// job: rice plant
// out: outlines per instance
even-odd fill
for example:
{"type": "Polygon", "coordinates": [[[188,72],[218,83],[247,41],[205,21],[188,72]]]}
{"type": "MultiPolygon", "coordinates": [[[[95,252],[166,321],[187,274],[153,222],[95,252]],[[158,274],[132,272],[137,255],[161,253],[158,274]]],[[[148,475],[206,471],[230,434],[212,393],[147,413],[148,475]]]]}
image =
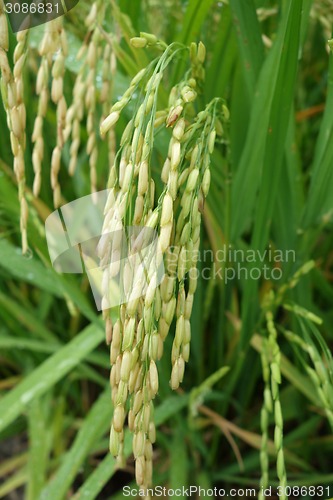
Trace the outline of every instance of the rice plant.
{"type": "Polygon", "coordinates": [[[0,138],[0,344],[1,348],[0,415],[0,497],[54,500],[137,497],[191,497],[332,498],[333,398],[332,324],[333,114],[332,8],[330,2],[298,0],[288,2],[171,0],[81,2],[50,20],[35,13],[18,25],[18,10],[36,5],[0,2],[1,133],[0,138]],[[101,204],[100,219],[93,216],[101,204]],[[148,269],[140,264],[149,257],[148,269]]]}

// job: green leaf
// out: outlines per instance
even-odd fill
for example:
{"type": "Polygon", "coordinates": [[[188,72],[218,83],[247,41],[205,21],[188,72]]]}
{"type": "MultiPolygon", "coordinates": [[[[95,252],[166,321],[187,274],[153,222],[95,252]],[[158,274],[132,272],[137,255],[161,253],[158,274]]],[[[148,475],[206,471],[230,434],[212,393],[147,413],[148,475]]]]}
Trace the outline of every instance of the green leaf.
{"type": "Polygon", "coordinates": [[[174,434],[170,451],[170,458],[171,462],[170,471],[170,488],[175,489],[187,487],[188,483],[188,456],[186,446],[186,442],[184,439],[184,430],[180,424],[176,429],[174,434]]]}
{"type": "Polygon", "coordinates": [[[89,326],[84,330],[65,346],[58,350],[58,352],[49,358],[24,379],[23,381],[0,400],[0,431],[8,425],[24,411],[28,403],[45,393],[76,366],[93,350],[104,340],[104,334],[101,323],[100,329],[94,325],[89,326]]]}
{"type": "MultiPolygon", "coordinates": [[[[314,404],[319,407],[322,407],[318,397],[315,392],[311,380],[306,376],[300,373],[298,369],[283,355],[281,355],[281,372],[284,377],[296,388],[304,395],[314,404]]],[[[259,335],[254,335],[251,340],[251,345],[260,353],[262,345],[262,340],[259,335]]]]}
{"type": "Polygon", "coordinates": [[[57,297],[68,299],[70,296],[70,301],[74,303],[84,315],[92,321],[96,321],[97,317],[90,305],[86,296],[81,291],[73,280],[57,273],[50,267],[46,267],[35,256],[29,257],[22,256],[21,249],[12,245],[4,239],[0,239],[0,265],[14,277],[22,281],[48,292],[57,297]]]}
{"type": "Polygon", "coordinates": [[[190,0],[188,3],[184,18],[184,22],[182,26],[182,29],[178,37],[178,41],[184,43],[182,44],[188,45],[192,42],[196,40],[200,32],[200,29],[213,3],[213,0],[206,0],[203,2],[200,0],[190,0]]]}
{"type": "Polygon", "coordinates": [[[155,424],[157,427],[163,423],[167,420],[172,416],[179,412],[188,405],[189,395],[183,395],[181,396],[171,396],[163,401],[156,410],[155,415],[155,424]]]}
{"type": "MultiPolygon", "coordinates": [[[[229,6],[223,5],[221,8],[221,16],[218,28],[218,32],[214,41],[214,46],[212,52],[212,59],[207,61],[207,73],[204,88],[205,97],[210,100],[216,96],[220,96],[224,97],[233,74],[234,68],[238,57],[236,37],[232,25],[232,14],[229,6]]],[[[213,182],[211,188],[214,189],[215,185],[213,182]]],[[[208,199],[208,204],[211,197],[211,193],[208,199]]],[[[210,48],[208,45],[207,49],[210,53],[210,48]]],[[[221,162],[219,161],[219,167],[221,162]]]]}
{"type": "Polygon", "coordinates": [[[101,395],[88,414],[85,419],[77,434],[73,444],[69,451],[65,455],[62,463],[55,476],[47,486],[43,490],[39,496],[40,500],[47,500],[51,498],[54,500],[62,500],[76,476],[79,469],[96,441],[103,436],[110,424],[112,415],[112,409],[110,391],[109,386],[101,395]]]}
{"type": "MultiPolygon", "coordinates": [[[[258,188],[261,186],[260,193],[261,198],[257,205],[257,215],[269,221],[270,212],[266,214],[264,205],[274,206],[274,193],[277,189],[288,125],[293,98],[298,58],[302,1],[290,3],[287,12],[281,23],[276,40],[262,68],[254,98],[248,135],[241,160],[235,176],[232,188],[232,241],[237,240],[249,222],[249,218],[254,208],[258,188]]],[[[257,224],[257,238],[263,223],[257,224]]],[[[264,236],[268,232],[265,225],[264,236]]]]}
{"type": "Polygon", "coordinates": [[[12,245],[4,239],[0,239],[0,267],[5,269],[14,277],[22,281],[36,286],[42,290],[46,291],[57,297],[63,297],[64,295],[62,286],[59,279],[59,275],[51,268],[47,268],[35,257],[30,258],[22,255],[21,249],[12,245]]]}
{"type": "Polygon", "coordinates": [[[37,498],[45,482],[48,449],[47,448],[47,442],[44,416],[41,403],[42,400],[35,398],[29,406],[28,415],[29,447],[30,452],[28,464],[29,472],[27,491],[27,500],[33,500],[37,498]]]}
{"type": "MultiPolygon", "coordinates": [[[[32,335],[35,335],[42,339],[57,345],[59,345],[59,341],[54,333],[47,329],[37,316],[36,313],[34,314],[9,296],[6,295],[0,292],[0,305],[4,308],[25,328],[30,331],[32,335]]],[[[36,344],[44,345],[44,349],[48,344],[42,343],[37,341],[36,344]]],[[[3,340],[0,336],[0,344],[3,340]]],[[[30,339],[21,339],[24,340],[30,341],[30,339]]],[[[16,339],[12,338],[13,343],[16,339]]],[[[50,350],[45,352],[51,352],[50,350]]]]}
{"type": "MultiPolygon", "coordinates": [[[[103,488],[115,473],[116,460],[109,452],[99,464],[85,482],[75,495],[73,496],[73,500],[94,500],[103,488]]],[[[125,456],[127,455],[125,452],[125,456]]]]}
{"type": "Polygon", "coordinates": [[[0,498],[8,498],[8,495],[16,490],[26,483],[27,479],[27,472],[26,468],[22,468],[17,472],[9,477],[7,480],[0,485],[0,498]]]}
{"type": "MultiPolygon", "coordinates": [[[[258,139],[263,141],[264,149],[259,153],[263,155],[258,164],[247,164],[248,171],[246,175],[253,175],[250,190],[242,195],[248,198],[248,203],[254,203],[256,191],[255,186],[261,184],[256,205],[254,228],[251,245],[254,250],[262,251],[267,244],[272,217],[277,197],[289,122],[293,101],[298,62],[302,5],[302,1],[290,3],[287,12],[287,16],[281,26],[277,40],[263,68],[258,88],[258,93],[261,98],[261,84],[265,84],[264,92],[272,84],[269,95],[265,94],[269,102],[268,110],[267,123],[264,121],[260,130],[264,132],[265,136],[258,139]],[[265,72],[269,70],[273,74],[273,78],[265,72]]],[[[246,283],[244,292],[242,321],[241,342],[239,346],[243,347],[248,343],[252,333],[257,311],[256,302],[257,281],[249,279],[246,283]]],[[[239,175],[244,172],[240,169],[235,180],[235,189],[238,185],[239,175]]],[[[240,203],[235,215],[237,221],[240,214],[240,203]]],[[[251,212],[251,208],[245,200],[246,206],[242,208],[251,212]]],[[[249,160],[253,161],[253,157],[249,160]]]]}
{"type": "Polygon", "coordinates": [[[240,3],[239,0],[230,0],[230,6],[233,13],[233,19],[238,40],[239,49],[242,62],[243,72],[248,89],[249,95],[253,95],[264,57],[264,50],[262,38],[261,28],[257,17],[255,4],[253,0],[244,0],[240,3]]]}
{"type": "Polygon", "coordinates": [[[328,92],[325,109],[324,117],[321,124],[320,133],[317,141],[314,161],[311,170],[311,184],[307,202],[305,207],[302,224],[304,229],[315,223],[332,221],[333,215],[333,172],[332,168],[333,158],[333,52],[330,55],[330,63],[328,79],[328,92]]]}
{"type": "MultiPolygon", "coordinates": [[[[61,500],[65,494],[75,477],[78,470],[94,444],[106,431],[109,427],[111,420],[112,406],[109,388],[101,396],[88,415],[79,431],[71,448],[66,455],[62,464],[57,472],[55,477],[43,491],[40,500],[51,498],[54,500],[61,500]]],[[[107,482],[115,472],[115,459],[108,454],[74,496],[75,500],[83,499],[86,500],[95,498],[107,482]]],[[[184,396],[178,397],[174,396],[167,399],[155,410],[155,420],[156,426],[160,425],[177,413],[187,405],[188,397],[184,396]]],[[[125,434],[125,457],[129,456],[131,449],[131,437],[127,431],[125,434]]]]}

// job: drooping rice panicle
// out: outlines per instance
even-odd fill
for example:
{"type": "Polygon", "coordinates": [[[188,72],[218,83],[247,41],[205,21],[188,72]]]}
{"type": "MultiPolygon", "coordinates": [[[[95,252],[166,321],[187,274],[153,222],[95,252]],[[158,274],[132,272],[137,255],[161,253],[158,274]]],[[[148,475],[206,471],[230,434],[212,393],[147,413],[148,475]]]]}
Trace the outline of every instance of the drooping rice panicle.
{"type": "MultiPolygon", "coordinates": [[[[54,55],[56,54],[59,49],[57,30],[58,20],[46,23],[44,30],[44,34],[38,49],[41,59],[37,74],[36,85],[36,93],[39,97],[37,115],[35,119],[32,137],[33,146],[32,161],[35,175],[33,187],[33,192],[36,197],[40,194],[42,176],[42,164],[44,156],[44,131],[43,126],[48,107],[50,97],[49,92],[49,88],[50,74],[54,55]]],[[[55,90],[62,90],[53,88],[53,94],[55,94],[55,90]]]]}
{"type": "Polygon", "coordinates": [[[70,153],[69,174],[74,175],[77,163],[77,159],[81,141],[80,127],[84,116],[85,106],[85,98],[87,91],[86,68],[85,62],[88,56],[88,48],[96,20],[97,10],[97,2],[94,2],[92,5],[88,15],[84,21],[88,31],[81,47],[76,56],[77,60],[81,61],[81,67],[76,77],[73,89],[73,97],[72,102],[67,111],[66,118],[66,125],[64,134],[65,140],[71,139],[70,142],[70,153]]]}
{"type": "Polygon", "coordinates": [[[301,348],[310,357],[313,367],[305,364],[305,369],[310,378],[313,383],[325,411],[328,421],[333,429],[333,402],[332,379],[332,375],[329,368],[325,363],[315,346],[313,342],[306,342],[299,336],[288,330],[282,330],[289,342],[301,348]]]}
{"type": "Polygon", "coordinates": [[[65,61],[68,51],[66,33],[63,27],[63,18],[58,18],[51,23],[50,30],[52,30],[53,50],[56,49],[52,68],[52,77],[51,98],[57,107],[57,130],[56,145],[53,151],[51,161],[51,185],[53,192],[54,206],[59,207],[61,203],[61,188],[58,180],[61,163],[61,156],[64,143],[64,133],[67,108],[66,100],[63,92],[65,68],[65,61]]]}
{"type": "MultiPolygon", "coordinates": [[[[144,490],[152,484],[152,448],[156,434],[153,416],[153,401],[158,391],[158,371],[156,363],[163,355],[163,344],[175,316],[177,320],[172,356],[171,385],[175,390],[183,380],[185,363],[189,359],[190,331],[190,319],[196,282],[196,266],[195,251],[199,249],[201,214],[210,183],[209,160],[214,148],[216,119],[223,114],[222,102],[217,99],[196,116],[193,104],[197,95],[197,88],[204,73],[202,69],[205,53],[204,46],[191,47],[191,69],[171,92],[167,110],[157,110],[157,94],[167,67],[178,52],[189,50],[175,44],[166,48],[162,55],[134,78],[122,98],[110,108],[110,112],[101,125],[101,132],[103,136],[118,122],[121,112],[133,97],[137,89],[144,87],[144,93],[124,131],[115,161],[111,168],[109,181],[110,193],[106,208],[103,235],[99,249],[101,261],[104,266],[103,295],[107,340],[110,341],[111,382],[114,413],[110,437],[110,449],[122,464],[124,422],[127,414],[129,427],[133,434],[133,451],[135,459],[137,484],[144,490]],[[155,267],[147,278],[147,288],[143,293],[141,272],[126,262],[123,270],[124,286],[129,292],[128,301],[120,306],[118,318],[111,333],[109,314],[109,282],[121,270],[119,262],[121,239],[115,236],[115,231],[121,231],[127,226],[138,226],[156,230],[159,248],[167,271],[159,285],[155,267]],[[173,130],[161,177],[165,186],[159,199],[155,199],[155,188],[151,173],[152,154],[154,146],[154,130],[155,126],[173,130]],[[185,283],[188,279],[190,284],[186,292],[185,283]]],[[[132,41],[134,47],[163,44],[151,35],[143,33],[132,41]]],[[[138,248],[139,235],[134,245],[134,251],[138,248]]]]}
{"type": "Polygon", "coordinates": [[[28,211],[28,207],[25,195],[25,163],[24,154],[26,142],[25,130],[26,124],[26,110],[24,101],[23,72],[27,54],[27,40],[28,30],[22,31],[17,34],[17,44],[14,51],[13,62],[13,73],[11,70],[7,54],[9,48],[8,29],[7,19],[4,10],[4,5],[3,0],[0,0],[0,59],[1,81],[1,93],[7,116],[7,122],[10,133],[11,147],[14,159],[13,166],[18,186],[18,193],[20,205],[20,224],[22,244],[22,251],[25,255],[28,249],[27,229],[28,211]]]}
{"type": "MultiPolygon", "coordinates": [[[[117,69],[117,59],[110,43],[106,43],[104,48],[103,55],[102,80],[102,87],[100,95],[100,101],[102,105],[102,111],[101,124],[108,115],[111,105],[114,87],[114,81],[117,69]]],[[[108,147],[108,160],[110,166],[114,164],[116,152],[116,137],[114,128],[111,128],[106,135],[106,139],[108,147]]]]}
{"type": "MultiPolygon", "coordinates": [[[[104,66],[103,70],[104,74],[110,67],[107,60],[108,54],[104,39],[101,33],[101,23],[104,17],[105,7],[101,1],[96,1],[92,5],[88,15],[84,21],[88,31],[83,44],[77,55],[77,59],[82,61],[81,67],[77,75],[73,90],[73,101],[67,112],[65,132],[65,141],[71,136],[70,153],[69,174],[74,175],[78,159],[78,154],[81,142],[80,129],[86,111],[86,128],[88,136],[86,150],[89,160],[91,193],[97,192],[97,174],[96,170],[98,158],[98,137],[96,133],[96,128],[101,118],[98,107],[97,86],[97,67],[100,56],[104,53],[104,66]]],[[[108,89],[105,85],[102,89],[102,95],[105,100],[108,89]]],[[[110,149],[112,146],[112,138],[110,141],[110,149]]]]}
{"type": "Polygon", "coordinates": [[[273,410],[275,423],[274,440],[277,456],[277,474],[282,493],[281,496],[284,500],[287,498],[286,491],[287,482],[283,444],[283,418],[280,399],[279,385],[281,384],[281,374],[280,365],[281,355],[279,346],[277,342],[277,332],[274,324],[272,311],[268,311],[266,314],[266,318],[268,335],[267,343],[271,380],[271,392],[273,403],[273,410]]]}

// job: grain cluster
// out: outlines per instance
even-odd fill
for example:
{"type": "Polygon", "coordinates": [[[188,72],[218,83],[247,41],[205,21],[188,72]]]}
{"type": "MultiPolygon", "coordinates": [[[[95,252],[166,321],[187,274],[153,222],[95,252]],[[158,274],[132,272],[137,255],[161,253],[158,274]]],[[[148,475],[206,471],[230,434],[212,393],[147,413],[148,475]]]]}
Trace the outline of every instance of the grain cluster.
{"type": "Polygon", "coordinates": [[[210,184],[210,163],[218,130],[223,130],[222,123],[229,113],[219,98],[213,101],[203,110],[197,113],[196,100],[204,75],[205,46],[201,43],[192,45],[190,49],[174,44],[165,48],[153,35],[142,33],[131,41],[135,48],[160,45],[164,52],[154,62],[135,76],[121,99],[112,106],[108,115],[101,125],[101,135],[105,134],[116,125],[125,107],[138,96],[135,112],[125,128],[115,160],[110,172],[109,185],[110,191],[105,213],[105,221],[99,250],[103,271],[103,304],[107,341],[110,345],[111,372],[110,377],[114,410],[110,436],[110,450],[123,464],[124,428],[126,419],[133,436],[133,448],[137,484],[144,490],[152,484],[153,447],[156,437],[153,401],[159,389],[158,362],[163,354],[165,339],[171,331],[173,335],[170,374],[170,387],[176,391],[183,380],[186,363],[190,355],[191,326],[190,321],[197,281],[197,259],[200,243],[201,216],[210,184]],[[157,233],[157,244],[165,270],[160,283],[156,272],[160,262],[149,268],[146,290],[143,285],[141,268],[124,263],[123,272],[124,287],[129,291],[128,301],[119,307],[119,317],[112,327],[110,315],[110,280],[121,271],[121,236],[127,226],[143,227],[132,247],[135,251],[140,250],[147,227],[157,233]],[[166,109],[157,109],[159,89],[164,87],[164,79],[168,66],[182,53],[190,53],[190,68],[179,83],[172,88],[166,109]],[[157,196],[153,177],[154,147],[155,135],[164,131],[169,134],[169,143],[166,157],[160,174],[161,194],[157,196]]]}

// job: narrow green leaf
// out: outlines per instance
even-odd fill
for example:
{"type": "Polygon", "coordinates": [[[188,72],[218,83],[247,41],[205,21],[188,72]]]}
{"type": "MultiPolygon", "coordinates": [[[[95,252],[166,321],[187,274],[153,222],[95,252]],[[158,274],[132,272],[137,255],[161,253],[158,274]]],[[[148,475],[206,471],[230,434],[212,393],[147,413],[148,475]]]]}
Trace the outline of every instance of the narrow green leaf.
{"type": "Polygon", "coordinates": [[[170,450],[170,458],[171,462],[170,471],[170,487],[175,490],[179,488],[186,487],[188,484],[188,458],[186,446],[186,442],[183,436],[183,428],[179,424],[173,437],[172,444],[170,450]]]}
{"type": "Polygon", "coordinates": [[[230,6],[233,13],[233,19],[238,40],[238,44],[242,61],[243,71],[249,94],[253,95],[258,76],[264,59],[264,50],[262,38],[261,28],[257,17],[255,4],[253,0],[244,0],[241,2],[238,0],[230,0],[230,6]]]}
{"type": "Polygon", "coordinates": [[[188,405],[189,395],[183,395],[181,396],[171,396],[163,401],[156,410],[155,415],[155,425],[158,426],[180,411],[188,405]]]}
{"type": "MultiPolygon", "coordinates": [[[[110,425],[112,408],[110,392],[108,388],[101,396],[88,415],[76,437],[73,445],[66,455],[55,477],[43,491],[40,500],[51,498],[54,500],[62,499],[75,477],[78,470],[81,465],[96,441],[100,438],[110,425]]],[[[108,454],[75,495],[75,500],[83,500],[94,499],[115,472],[115,460],[108,454]]],[[[188,396],[183,396],[179,397],[173,396],[164,401],[155,411],[155,420],[156,426],[159,426],[186,406],[188,401],[188,396]]],[[[125,457],[129,456],[131,449],[131,438],[129,433],[125,433],[125,457]]]]}
{"type": "Polygon", "coordinates": [[[328,79],[328,92],[324,116],[321,126],[316,148],[315,156],[312,168],[311,183],[307,203],[305,207],[302,225],[305,228],[312,224],[325,221],[331,221],[333,216],[333,171],[332,167],[333,159],[333,52],[330,55],[330,63],[328,79]]]}
{"type": "MultiPolygon", "coordinates": [[[[109,452],[103,459],[98,466],[92,473],[74,496],[72,500],[94,500],[103,488],[116,472],[116,460],[109,452]]],[[[128,431],[126,431],[124,441],[124,455],[126,460],[129,456],[132,448],[132,437],[128,431]]]]}
{"type": "MultiPolygon", "coordinates": [[[[321,406],[319,399],[314,390],[312,383],[308,377],[300,373],[298,369],[283,355],[281,355],[281,372],[286,379],[296,388],[303,394],[314,404],[319,407],[321,406]]],[[[251,341],[251,345],[259,352],[261,351],[262,341],[259,335],[254,335],[251,341]]]]}
{"type": "Polygon", "coordinates": [[[27,479],[27,472],[26,468],[23,468],[11,476],[4,482],[0,485],[0,498],[8,498],[9,494],[13,492],[19,488],[26,483],[27,479]]]}
{"type": "MultiPolygon", "coordinates": [[[[31,332],[32,335],[35,335],[49,342],[59,344],[57,337],[49,330],[48,330],[35,314],[34,314],[23,306],[15,301],[10,297],[0,292],[0,305],[4,308],[24,327],[31,332]]],[[[0,337],[0,342],[2,340],[0,337]]]]}
{"type": "Polygon", "coordinates": [[[73,496],[73,500],[91,500],[95,499],[100,492],[107,483],[115,473],[116,460],[109,452],[99,464],[85,482],[75,495],[73,496]]]}
{"type": "Polygon", "coordinates": [[[78,335],[67,345],[58,350],[58,352],[49,358],[29,375],[16,387],[0,400],[0,431],[8,425],[20,415],[25,409],[27,404],[37,397],[43,394],[74,368],[83,359],[103,341],[104,337],[103,329],[92,325],[84,330],[78,335]]]}
{"type": "MultiPolygon", "coordinates": [[[[254,206],[259,186],[261,185],[261,199],[259,205],[267,222],[269,214],[264,213],[264,205],[270,202],[264,199],[268,197],[272,205],[271,188],[277,189],[273,182],[272,176],[278,180],[281,166],[293,96],[297,66],[302,2],[290,2],[288,10],[281,23],[276,40],[262,68],[254,98],[249,129],[243,154],[232,185],[232,241],[237,240],[249,222],[254,206]]],[[[257,224],[257,233],[259,233],[259,228],[257,224]]]]}
{"type": "MultiPolygon", "coordinates": [[[[299,227],[299,223],[303,208],[304,200],[304,190],[303,181],[301,173],[301,162],[299,153],[296,142],[296,132],[294,119],[292,115],[289,125],[285,153],[279,185],[275,214],[272,220],[272,226],[276,247],[283,251],[285,251],[296,248],[297,232],[299,227]]],[[[283,269],[284,273],[283,280],[287,279],[293,267],[293,262],[286,262],[283,269]]]]}
{"type": "MultiPolygon", "coordinates": [[[[254,230],[251,244],[253,249],[262,251],[267,244],[271,221],[277,196],[289,121],[291,112],[297,71],[302,7],[302,1],[290,3],[285,21],[279,34],[277,42],[270,53],[275,57],[267,60],[277,65],[270,102],[267,128],[263,126],[266,136],[262,167],[262,172],[258,171],[258,167],[254,165],[256,171],[256,180],[252,185],[258,184],[259,180],[258,175],[262,175],[259,194],[256,206],[254,230]]],[[[248,343],[253,331],[257,310],[256,303],[258,281],[250,279],[246,283],[243,300],[242,327],[240,348],[244,347],[248,343]]],[[[271,66],[265,65],[263,71],[271,66]]],[[[267,88],[269,81],[265,80],[267,88]]],[[[254,190],[251,195],[255,195],[254,190]]]]}
{"type": "Polygon", "coordinates": [[[24,282],[37,286],[41,289],[48,292],[57,297],[63,297],[63,290],[56,273],[52,268],[45,268],[41,262],[34,257],[33,258],[22,256],[22,252],[20,248],[12,246],[9,242],[4,239],[0,239],[0,266],[7,270],[12,276],[21,280],[24,282]]]}
{"type": "Polygon", "coordinates": [[[48,354],[53,353],[58,349],[61,344],[57,343],[47,343],[40,341],[33,340],[24,338],[19,338],[1,334],[0,337],[0,349],[8,349],[29,350],[37,352],[47,353],[48,354]]]}
{"type": "Polygon", "coordinates": [[[55,476],[51,481],[43,490],[39,496],[40,500],[62,500],[76,476],[79,469],[96,441],[102,437],[109,427],[112,415],[112,409],[110,391],[109,386],[101,395],[86,417],[83,424],[78,432],[71,448],[66,454],[62,463],[55,476]]]}
{"type": "Polygon", "coordinates": [[[207,62],[207,74],[204,88],[205,96],[210,99],[216,96],[224,96],[225,94],[226,88],[229,83],[236,60],[238,56],[237,51],[237,43],[233,28],[232,29],[231,11],[229,6],[223,5],[221,12],[221,17],[216,38],[214,42],[214,49],[212,52],[212,60],[207,62]]]}
{"type": "Polygon", "coordinates": [[[205,0],[204,2],[200,0],[190,0],[188,3],[187,9],[184,16],[184,21],[181,32],[178,37],[178,41],[188,45],[195,40],[200,32],[200,29],[213,3],[213,0],[205,0]]]}
{"type": "Polygon", "coordinates": [[[44,417],[41,402],[41,400],[36,398],[29,406],[28,415],[29,451],[30,451],[28,465],[29,472],[27,490],[27,500],[35,500],[44,486],[46,474],[47,456],[47,443],[44,417]]]}
{"type": "Polygon", "coordinates": [[[95,322],[97,317],[89,303],[88,299],[81,291],[74,281],[66,277],[55,272],[53,268],[44,266],[35,256],[28,258],[22,255],[21,249],[12,245],[4,239],[0,239],[0,266],[7,270],[12,276],[24,282],[37,287],[52,294],[57,297],[66,299],[70,297],[70,299],[86,317],[95,322]]]}

